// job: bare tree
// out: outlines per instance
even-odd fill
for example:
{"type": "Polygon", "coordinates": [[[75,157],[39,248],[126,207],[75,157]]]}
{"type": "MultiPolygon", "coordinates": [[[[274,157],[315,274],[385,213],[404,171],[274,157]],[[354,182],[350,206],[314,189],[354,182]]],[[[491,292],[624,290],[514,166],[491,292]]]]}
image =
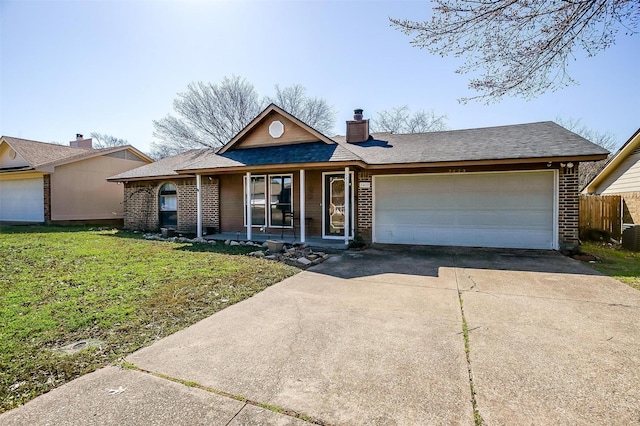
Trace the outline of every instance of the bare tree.
{"type": "Polygon", "coordinates": [[[253,85],[244,79],[236,76],[223,78],[220,84],[198,82],[189,84],[186,92],[178,94],[178,98],[174,100],[173,107],[178,116],[167,115],[164,119],[152,121],[155,129],[154,136],[161,140],[161,145],[170,145],[180,152],[190,149],[206,147],[218,147],[229,141],[236,134],[241,130],[260,112],[262,104],[253,85]]]}
{"type": "Polygon", "coordinates": [[[186,92],[178,94],[178,98],[174,102],[174,109],[178,116],[168,115],[163,119],[153,121],[154,135],[160,141],[152,143],[152,158],[162,158],[196,148],[215,148],[224,145],[246,126],[271,101],[323,133],[333,128],[334,111],[323,99],[306,96],[306,89],[300,85],[282,88],[276,85],[276,96],[272,98],[267,97],[260,99],[255,87],[244,78],[234,76],[224,78],[220,84],[198,82],[189,84],[186,92]]]}
{"type": "Polygon", "coordinates": [[[542,1],[520,0],[433,0],[436,4],[431,20],[422,22],[400,19],[390,19],[392,25],[408,35],[416,35],[411,44],[442,56],[451,55],[465,58],[464,64],[458,69],[457,73],[481,72],[480,78],[470,78],[469,87],[482,94],[461,100],[478,99],[489,101],[500,100],[505,94],[529,98],[576,83],[567,73],[568,64],[579,50],[589,58],[613,45],[620,29],[628,35],[636,33],[640,16],[640,2],[636,0],[550,0],[542,1]]]}
{"type": "Polygon", "coordinates": [[[267,102],[276,104],[302,121],[322,133],[327,134],[333,130],[335,119],[335,113],[333,109],[324,99],[317,97],[310,97],[306,95],[306,88],[299,84],[295,84],[291,86],[283,88],[276,84],[275,87],[276,93],[274,97],[266,97],[267,102]]]}
{"type": "Polygon", "coordinates": [[[613,135],[608,132],[599,132],[583,124],[581,119],[566,118],[556,117],[556,122],[566,128],[592,142],[606,149],[611,152],[609,158],[594,162],[584,162],[580,163],[578,180],[580,190],[602,170],[611,156],[616,150],[619,144],[613,135]]]}
{"type": "Polygon", "coordinates": [[[373,119],[371,128],[373,132],[390,132],[395,134],[410,133],[423,133],[427,132],[447,130],[447,115],[436,115],[433,110],[425,111],[420,109],[411,115],[409,108],[407,105],[401,107],[397,107],[377,113],[377,118],[373,119]]]}
{"type": "Polygon", "coordinates": [[[101,148],[105,148],[127,145],[130,143],[126,139],[118,138],[114,136],[100,133],[96,132],[91,132],[90,135],[93,140],[94,140],[93,147],[98,149],[101,148]]]}
{"type": "Polygon", "coordinates": [[[157,161],[164,158],[174,156],[183,152],[187,151],[188,149],[178,147],[178,146],[166,143],[150,142],[151,150],[149,154],[150,157],[157,161]]]}

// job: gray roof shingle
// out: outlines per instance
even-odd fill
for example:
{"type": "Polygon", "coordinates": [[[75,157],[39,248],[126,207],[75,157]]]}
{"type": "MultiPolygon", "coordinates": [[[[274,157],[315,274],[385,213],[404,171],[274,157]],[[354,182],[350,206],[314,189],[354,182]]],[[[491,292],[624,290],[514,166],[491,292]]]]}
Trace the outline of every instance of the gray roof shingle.
{"type": "Polygon", "coordinates": [[[76,148],[52,143],[41,142],[6,136],[1,137],[5,141],[34,168],[42,167],[43,166],[65,160],[80,159],[84,157],[90,156],[95,154],[97,150],[76,148]]]}
{"type": "Polygon", "coordinates": [[[541,122],[516,125],[416,134],[399,134],[383,133],[373,134],[369,140],[361,143],[347,143],[342,135],[331,138],[336,144],[317,142],[230,150],[220,155],[212,149],[193,150],[108,178],[112,180],[138,179],[178,175],[177,171],[187,172],[205,169],[217,169],[239,167],[331,162],[359,162],[371,165],[381,165],[460,162],[491,160],[512,160],[544,158],[572,158],[607,155],[607,151],[553,122],[541,122]]]}
{"type": "Polygon", "coordinates": [[[168,157],[146,165],[112,176],[107,180],[132,179],[171,176],[176,176],[179,174],[175,171],[185,168],[183,166],[204,157],[208,155],[213,155],[214,151],[210,149],[195,149],[174,156],[168,157]]]}
{"type": "Polygon", "coordinates": [[[350,149],[367,163],[372,165],[450,162],[560,157],[576,157],[609,154],[605,149],[552,122],[535,123],[463,130],[445,131],[416,134],[393,134],[389,133],[373,134],[370,140],[360,143],[346,143],[343,136],[332,138],[350,149]]]}
{"type": "Polygon", "coordinates": [[[98,149],[87,149],[30,140],[6,136],[2,136],[0,139],[4,140],[34,169],[53,165],[57,165],[81,160],[88,157],[107,154],[126,149],[131,149],[137,152],[132,146],[128,145],[98,149]]]}
{"type": "Polygon", "coordinates": [[[322,142],[312,142],[299,144],[231,150],[222,154],[204,155],[189,164],[184,164],[181,170],[187,170],[250,166],[257,166],[302,163],[327,162],[357,161],[362,160],[347,148],[339,144],[329,144],[322,142]]]}

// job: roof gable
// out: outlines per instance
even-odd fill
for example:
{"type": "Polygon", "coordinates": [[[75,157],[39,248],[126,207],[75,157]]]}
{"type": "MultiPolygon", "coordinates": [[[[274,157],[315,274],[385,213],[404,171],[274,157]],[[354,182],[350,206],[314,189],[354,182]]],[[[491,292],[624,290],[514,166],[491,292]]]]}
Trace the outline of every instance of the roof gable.
{"type": "Polygon", "coordinates": [[[260,147],[278,146],[316,142],[323,142],[329,144],[335,144],[332,140],[290,114],[273,104],[271,104],[229,142],[218,151],[219,155],[232,150],[260,147]]]}
{"type": "Polygon", "coordinates": [[[0,138],[4,146],[5,143],[17,153],[24,161],[24,167],[39,170],[43,170],[52,171],[54,167],[73,162],[126,150],[145,162],[149,163],[153,161],[151,158],[129,145],[100,149],[89,149],[77,148],[61,145],[5,136],[0,138]]]}
{"type": "Polygon", "coordinates": [[[608,162],[605,166],[585,187],[582,192],[585,193],[600,193],[610,185],[626,171],[640,161],[640,127],[608,162]]]}
{"type": "Polygon", "coordinates": [[[13,149],[6,141],[2,140],[0,144],[0,170],[16,170],[21,169],[30,168],[30,164],[25,160],[23,156],[13,149]]]}

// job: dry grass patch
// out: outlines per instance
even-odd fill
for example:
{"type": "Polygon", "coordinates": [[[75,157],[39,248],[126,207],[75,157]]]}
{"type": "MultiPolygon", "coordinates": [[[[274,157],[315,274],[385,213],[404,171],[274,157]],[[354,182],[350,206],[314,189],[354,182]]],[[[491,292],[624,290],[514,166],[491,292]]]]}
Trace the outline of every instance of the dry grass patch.
{"type": "Polygon", "coordinates": [[[243,255],[256,248],[230,247],[222,245],[159,242],[143,240],[140,235],[109,229],[54,227],[1,227],[0,232],[0,380],[0,412],[8,410],[81,375],[108,364],[156,340],[194,323],[232,304],[236,303],[297,272],[293,267],[243,255]],[[88,348],[71,354],[55,350],[85,339],[92,339],[88,348]]]}
{"type": "Polygon", "coordinates": [[[609,243],[593,242],[585,242],[581,250],[595,256],[599,259],[593,263],[586,263],[591,267],[604,274],[612,277],[640,291],[640,252],[634,252],[623,248],[619,245],[609,243]]]}

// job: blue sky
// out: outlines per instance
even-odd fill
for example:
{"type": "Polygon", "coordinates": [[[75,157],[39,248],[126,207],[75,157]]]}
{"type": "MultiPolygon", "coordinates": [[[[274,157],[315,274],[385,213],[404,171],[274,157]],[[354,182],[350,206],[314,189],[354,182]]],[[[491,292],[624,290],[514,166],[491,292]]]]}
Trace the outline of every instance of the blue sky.
{"type": "Polygon", "coordinates": [[[260,95],[272,95],[274,83],[283,86],[299,83],[306,87],[309,95],[323,97],[337,110],[334,134],[344,134],[344,121],[351,118],[354,108],[364,108],[366,117],[374,118],[377,111],[407,104],[412,110],[425,109],[448,115],[448,127],[457,129],[574,118],[598,132],[610,132],[621,145],[640,125],[640,36],[619,37],[615,46],[591,59],[579,54],[568,70],[580,84],[529,101],[510,97],[494,105],[475,102],[460,104],[458,98],[475,95],[467,87],[468,76],[453,73],[462,60],[435,56],[409,45],[410,38],[389,26],[388,17],[424,20],[430,16],[430,4],[425,1],[284,1],[224,2],[202,1],[0,1],[0,134],[43,141],[69,142],[79,133],[101,132],[122,138],[146,152],[154,138],[152,121],[172,113],[172,102],[192,81],[219,82],[223,76],[240,75],[255,85],[260,95]]]}

